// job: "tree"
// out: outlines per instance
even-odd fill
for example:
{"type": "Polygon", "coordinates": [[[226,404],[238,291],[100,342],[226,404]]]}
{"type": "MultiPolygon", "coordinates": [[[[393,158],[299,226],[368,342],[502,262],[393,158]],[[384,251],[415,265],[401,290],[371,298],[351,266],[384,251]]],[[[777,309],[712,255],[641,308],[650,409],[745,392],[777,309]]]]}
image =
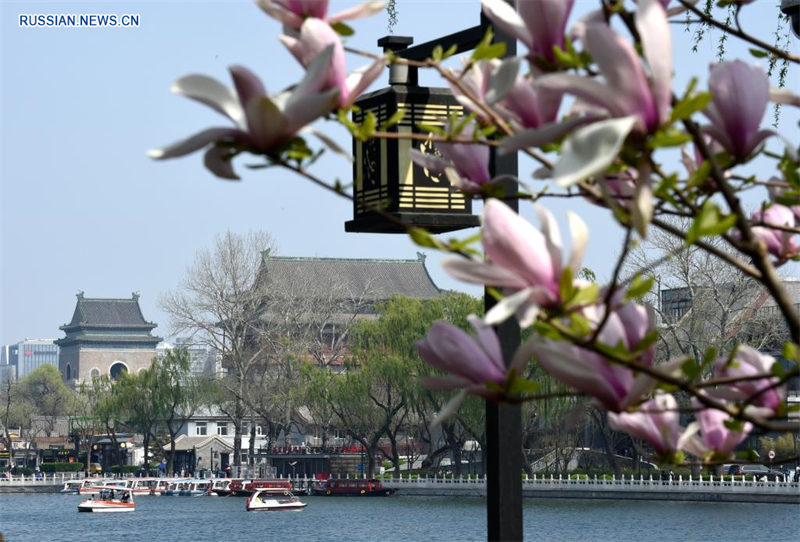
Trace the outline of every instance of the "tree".
{"type": "Polygon", "coordinates": [[[26,399],[18,383],[14,381],[9,372],[5,372],[6,377],[0,383],[0,400],[2,400],[2,412],[1,410],[3,429],[2,438],[5,449],[9,452],[9,462],[13,467],[14,459],[14,451],[13,443],[14,439],[11,429],[15,427],[21,429],[30,423],[30,417],[33,410],[33,406],[26,399]]]}
{"type": "MultiPolygon", "coordinates": [[[[681,356],[691,357],[699,365],[711,347],[718,352],[730,352],[733,346],[745,340],[754,348],[779,350],[788,333],[777,314],[761,310],[770,297],[757,281],[735,268],[725,265],[721,259],[695,246],[687,246],[678,238],[656,229],[645,242],[627,254],[626,269],[629,276],[640,274],[652,276],[657,290],[644,299],[658,314],[660,326],[660,356],[666,360],[681,356]]],[[[732,256],[734,252],[718,239],[712,239],[707,242],[721,253],[732,256]]],[[[668,221],[677,230],[687,232],[691,226],[691,221],[684,219],[668,221]]]]}
{"type": "Polygon", "coordinates": [[[114,395],[108,398],[108,407],[119,416],[130,427],[143,436],[143,466],[149,472],[149,467],[151,443],[156,434],[156,430],[161,419],[162,409],[158,402],[158,383],[156,379],[156,372],[150,368],[143,370],[136,374],[123,373],[114,389],[114,395]]]}
{"type": "Polygon", "coordinates": [[[246,390],[255,367],[263,361],[266,345],[262,338],[262,295],[255,287],[262,251],[268,250],[274,244],[268,233],[259,231],[241,235],[229,232],[217,237],[212,248],[200,250],[178,289],[165,295],[160,302],[162,309],[171,317],[171,330],[177,334],[188,334],[198,343],[207,344],[222,354],[228,376],[221,381],[226,390],[233,396],[234,408],[228,410],[234,426],[234,442],[233,465],[241,466],[242,421],[245,414],[246,390]]]}
{"type": "Polygon", "coordinates": [[[190,375],[190,354],[185,348],[170,349],[163,357],[156,359],[148,370],[153,373],[150,381],[156,385],[153,395],[154,405],[158,412],[159,427],[163,427],[169,442],[169,451],[167,465],[167,472],[171,475],[174,469],[175,447],[175,439],[179,431],[194,414],[204,398],[204,387],[203,382],[197,380],[190,375]]]}
{"type": "Polygon", "coordinates": [[[42,431],[46,437],[50,437],[59,418],[66,416],[72,410],[75,394],[64,382],[59,370],[51,365],[47,364],[33,371],[19,382],[20,392],[27,402],[32,405],[34,413],[39,416],[42,422],[42,431]]]}

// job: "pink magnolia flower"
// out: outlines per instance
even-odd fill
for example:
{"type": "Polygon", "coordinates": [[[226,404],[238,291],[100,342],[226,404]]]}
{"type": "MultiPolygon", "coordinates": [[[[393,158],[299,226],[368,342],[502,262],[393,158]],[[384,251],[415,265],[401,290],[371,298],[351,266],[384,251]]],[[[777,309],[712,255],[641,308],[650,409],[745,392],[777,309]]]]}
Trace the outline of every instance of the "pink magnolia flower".
{"type": "MultiPolygon", "coordinates": [[[[597,402],[609,411],[620,412],[640,401],[652,388],[655,380],[644,374],[637,374],[631,369],[609,361],[601,355],[570,343],[549,339],[535,334],[526,345],[526,349],[533,354],[538,362],[548,373],[568,385],[595,398],[597,402]]],[[[598,337],[599,342],[609,346],[622,346],[632,352],[653,328],[653,319],[646,309],[631,301],[612,311],[598,337]]],[[[603,320],[604,306],[592,306],[584,309],[583,314],[596,326],[603,320]]],[[[638,357],[637,362],[642,365],[652,365],[655,349],[652,344],[638,357]]]]}
{"type": "Polygon", "coordinates": [[[698,457],[702,457],[712,452],[729,456],[737,446],[745,439],[752,429],[752,424],[744,422],[741,431],[730,429],[725,425],[731,418],[729,414],[721,410],[705,407],[694,397],[692,403],[695,410],[696,421],[689,425],[679,439],[678,447],[698,457]]]}
{"type": "Polygon", "coordinates": [[[761,353],[748,345],[740,345],[732,359],[722,358],[715,362],[715,374],[717,378],[750,378],[758,376],[764,377],[753,380],[743,380],[722,386],[711,393],[715,396],[730,400],[745,401],[758,408],[752,413],[770,418],[784,401],[786,389],[785,385],[775,386],[780,380],[776,377],[770,376],[772,367],[776,361],[774,357],[761,353]]]}
{"type": "Polygon", "coordinates": [[[748,64],[739,60],[711,65],[709,77],[709,88],[712,93],[712,101],[704,112],[711,122],[711,126],[705,127],[705,131],[727,151],[739,159],[748,157],[763,140],[775,133],[771,130],[760,130],[760,124],[766,109],[770,94],[769,81],[765,72],[758,66],[748,64]]]}
{"type": "Polygon", "coordinates": [[[547,74],[538,80],[539,86],[574,95],[586,102],[606,111],[613,118],[633,116],[637,119],[633,131],[640,134],[653,133],[668,118],[671,96],[670,84],[672,73],[671,38],[666,12],[657,0],[641,0],[634,19],[644,48],[644,56],[650,69],[650,77],[646,75],[640,59],[633,46],[603,22],[587,22],[582,38],[586,49],[591,54],[603,77],[604,81],[568,73],[547,74]]]}
{"type": "Polygon", "coordinates": [[[676,399],[670,394],[659,392],[654,398],[645,402],[635,412],[609,412],[608,417],[609,423],[612,428],[619,431],[623,431],[646,441],[658,455],[665,456],[675,453],[678,449],[678,441],[682,431],[680,424],[680,415],[676,399]]]}
{"type": "Polygon", "coordinates": [[[557,60],[553,51],[554,46],[564,47],[564,35],[567,21],[575,0],[522,0],[517,2],[516,10],[503,0],[482,0],[483,13],[500,29],[523,42],[529,49],[531,57],[540,56],[551,62],[557,60]]]}
{"type": "MultiPolygon", "coordinates": [[[[505,117],[517,120],[523,128],[536,128],[556,120],[563,93],[550,91],[546,89],[536,89],[533,81],[518,74],[520,61],[517,57],[501,61],[496,59],[479,61],[471,64],[463,74],[454,74],[459,80],[460,84],[468,90],[480,103],[476,103],[464,93],[458,85],[450,84],[453,94],[460,103],[480,118],[485,119],[487,115],[480,105],[498,106],[497,110],[505,117]]],[[[534,75],[539,72],[534,69],[534,75]]]]}
{"type": "Polygon", "coordinates": [[[285,28],[299,30],[304,20],[309,17],[321,19],[331,24],[345,20],[366,17],[381,11],[384,6],[384,2],[365,2],[359,5],[345,10],[329,17],[327,16],[329,4],[329,0],[255,0],[258,6],[269,15],[282,23],[285,28]]]}
{"type": "MultiPolygon", "coordinates": [[[[773,184],[768,187],[768,191],[771,201],[778,203],[779,198],[784,198],[792,201],[790,201],[785,203],[791,210],[795,218],[795,224],[800,224],[800,193],[796,190],[789,191],[785,188],[781,188],[773,184]]],[[[781,183],[780,179],[774,177],[769,180],[773,183],[781,183]]]]}
{"type": "MultiPolygon", "coordinates": [[[[441,154],[443,158],[414,149],[409,149],[409,156],[417,164],[437,174],[446,173],[451,185],[469,193],[479,193],[482,186],[492,183],[492,179],[489,171],[490,151],[488,146],[479,144],[438,142],[433,145],[441,154]]],[[[472,138],[475,132],[476,122],[472,121],[463,127],[458,137],[463,138],[472,138]]]]}
{"type": "Polygon", "coordinates": [[[236,153],[231,147],[242,147],[247,151],[259,154],[271,155],[289,142],[313,120],[331,111],[335,105],[339,89],[324,90],[323,85],[326,72],[333,50],[328,47],[312,62],[303,80],[292,90],[273,96],[268,96],[262,82],[249,70],[240,66],[232,66],[230,70],[234,83],[235,91],[212,78],[202,75],[191,75],[180,78],[173,86],[173,91],[205,104],[232,120],[235,128],[210,128],[163,148],[147,151],[150,158],[164,159],[182,156],[212,145],[205,154],[205,165],[215,175],[228,179],[239,179],[232,168],[231,159],[236,153]]]}
{"type": "Polygon", "coordinates": [[[298,37],[286,35],[279,36],[281,41],[304,67],[308,68],[321,52],[332,46],[333,50],[324,89],[339,89],[339,107],[350,107],[355,101],[383,71],[385,62],[382,57],[354,72],[348,76],[344,50],[338,35],[327,23],[317,18],[309,17],[302,23],[298,37]]]}
{"type": "Polygon", "coordinates": [[[455,326],[441,321],[434,322],[426,338],[417,342],[417,349],[424,362],[451,374],[445,377],[434,377],[423,379],[427,386],[439,389],[466,388],[476,391],[484,388],[487,381],[502,385],[505,381],[507,372],[503,360],[500,344],[496,334],[493,329],[483,324],[477,316],[471,315],[468,319],[477,334],[473,337],[455,326]]]}
{"type": "Polygon", "coordinates": [[[793,228],[796,224],[793,210],[781,204],[772,204],[764,210],[754,211],[751,216],[753,223],[761,223],[765,225],[756,225],[751,228],[754,235],[765,244],[769,253],[776,257],[780,263],[800,255],[800,245],[798,241],[797,234],[791,231],[769,227],[773,226],[779,226],[793,228]]]}
{"type": "Polygon", "coordinates": [[[570,266],[574,277],[578,273],[588,237],[586,225],[577,215],[569,213],[572,236],[572,252],[566,266],[562,261],[562,243],[559,228],[552,215],[542,207],[535,206],[541,225],[541,232],[499,200],[490,199],[485,203],[482,215],[483,233],[482,243],[489,262],[461,258],[447,259],[442,266],[453,276],[464,281],[498,287],[516,293],[501,300],[492,311],[500,321],[516,311],[523,326],[532,322],[537,307],[557,307],[561,301],[559,289],[559,283],[564,269],[570,266]]]}

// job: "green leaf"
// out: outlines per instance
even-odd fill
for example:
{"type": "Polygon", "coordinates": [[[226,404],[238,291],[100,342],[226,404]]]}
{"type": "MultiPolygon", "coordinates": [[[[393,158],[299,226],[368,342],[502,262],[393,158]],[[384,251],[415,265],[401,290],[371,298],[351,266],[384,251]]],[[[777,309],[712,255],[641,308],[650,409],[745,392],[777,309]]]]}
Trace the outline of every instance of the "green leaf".
{"type": "Polygon", "coordinates": [[[732,228],[736,222],[736,215],[723,215],[718,206],[707,199],[695,218],[688,232],[686,241],[688,246],[692,244],[702,237],[723,234],[732,228]]]}
{"type": "Polygon", "coordinates": [[[655,279],[651,276],[636,275],[630,285],[626,293],[626,299],[639,299],[646,294],[651,291],[655,279]]]}
{"type": "Polygon", "coordinates": [[[340,36],[350,36],[354,34],[354,30],[346,24],[341,22],[336,22],[330,25],[333,30],[340,36]]]}
{"type": "Polygon", "coordinates": [[[790,360],[795,360],[796,362],[800,362],[800,346],[794,343],[790,342],[785,342],[783,349],[783,357],[790,360]]]}
{"type": "Polygon", "coordinates": [[[436,45],[432,52],[432,59],[437,62],[440,62],[450,57],[457,52],[457,45],[453,44],[447,51],[444,51],[441,45],[436,45]]]}
{"type": "Polygon", "coordinates": [[[705,352],[703,357],[701,361],[700,367],[707,367],[716,361],[717,357],[717,349],[714,347],[709,347],[705,352]]]}
{"type": "Polygon", "coordinates": [[[711,172],[712,167],[710,161],[704,161],[691,175],[688,180],[688,187],[693,188],[702,185],[708,178],[711,172]]]}
{"type": "Polygon", "coordinates": [[[698,378],[700,374],[700,369],[693,359],[689,358],[681,365],[682,372],[691,380],[698,378]]]}
{"type": "Polygon", "coordinates": [[[774,376],[781,378],[786,375],[786,371],[782,364],[778,362],[772,364],[770,372],[774,376]]]}
{"type": "Polygon", "coordinates": [[[648,148],[655,149],[659,148],[681,146],[691,141],[692,137],[690,134],[676,129],[669,129],[656,132],[647,142],[648,148]]]}
{"type": "Polygon", "coordinates": [[[475,48],[471,57],[474,60],[490,59],[503,57],[506,52],[506,44],[502,42],[496,43],[492,43],[494,35],[490,27],[486,33],[480,43],[475,48]]]}
{"type": "Polygon", "coordinates": [[[446,136],[446,133],[442,127],[423,123],[420,123],[416,125],[420,130],[429,132],[430,133],[434,133],[442,136],[446,136]]]}
{"type": "Polygon", "coordinates": [[[751,55],[757,58],[764,58],[770,55],[769,54],[768,52],[759,49],[751,48],[749,49],[748,49],[751,55]]]}
{"type": "Polygon", "coordinates": [[[379,131],[385,131],[389,128],[399,123],[403,119],[405,114],[405,110],[397,110],[392,116],[379,126],[379,131]]]}
{"type": "Polygon", "coordinates": [[[531,395],[537,393],[540,389],[540,385],[538,382],[529,380],[521,377],[517,377],[512,380],[508,390],[509,395],[516,396],[531,395]]]}
{"type": "Polygon", "coordinates": [[[574,288],[573,284],[574,282],[571,268],[567,267],[562,271],[559,282],[559,292],[562,300],[568,300],[572,297],[574,292],[574,288]]]}
{"type": "Polygon", "coordinates": [[[668,124],[689,118],[692,114],[705,108],[712,99],[712,94],[709,92],[704,92],[693,96],[688,96],[679,102],[673,107],[668,124]]]}
{"type": "Polygon", "coordinates": [[[599,285],[594,283],[586,286],[575,289],[572,297],[569,301],[569,305],[574,306],[588,305],[596,301],[599,293],[599,285]]]}
{"type": "Polygon", "coordinates": [[[408,233],[412,240],[418,245],[424,247],[441,249],[443,247],[442,243],[426,230],[421,228],[409,228],[408,233]]]}

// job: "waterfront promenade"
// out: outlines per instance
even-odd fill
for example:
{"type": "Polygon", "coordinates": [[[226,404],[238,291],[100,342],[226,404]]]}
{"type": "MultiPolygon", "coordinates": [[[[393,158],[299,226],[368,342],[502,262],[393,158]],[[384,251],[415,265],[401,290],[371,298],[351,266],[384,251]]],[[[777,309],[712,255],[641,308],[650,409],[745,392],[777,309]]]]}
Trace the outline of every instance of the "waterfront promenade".
{"type": "MultiPolygon", "coordinates": [[[[708,476],[701,478],[685,478],[678,476],[671,480],[662,480],[644,476],[603,479],[572,476],[537,476],[523,478],[523,496],[529,498],[694,501],[699,502],[726,502],[800,504],[800,483],[758,480],[749,476],[733,477],[708,476]]],[[[467,496],[482,497],[486,495],[485,479],[464,477],[414,477],[402,475],[398,478],[383,478],[384,485],[409,496],[467,496]]],[[[58,491],[66,480],[81,478],[80,473],[49,474],[41,479],[31,476],[13,476],[8,479],[0,479],[0,493],[50,493],[58,491]]],[[[290,478],[297,490],[303,490],[310,487],[314,479],[303,477],[290,478]]]]}
{"type": "MultiPolygon", "coordinates": [[[[711,476],[685,479],[679,476],[671,480],[662,480],[644,476],[603,479],[573,476],[543,476],[525,477],[522,484],[524,497],[539,498],[690,501],[705,502],[740,502],[765,503],[800,504],[800,482],[761,481],[751,477],[741,476],[734,479],[711,476]]],[[[407,495],[456,496],[472,495],[486,496],[485,479],[455,478],[416,478],[406,477],[397,479],[383,479],[384,485],[398,490],[407,495]]]]}

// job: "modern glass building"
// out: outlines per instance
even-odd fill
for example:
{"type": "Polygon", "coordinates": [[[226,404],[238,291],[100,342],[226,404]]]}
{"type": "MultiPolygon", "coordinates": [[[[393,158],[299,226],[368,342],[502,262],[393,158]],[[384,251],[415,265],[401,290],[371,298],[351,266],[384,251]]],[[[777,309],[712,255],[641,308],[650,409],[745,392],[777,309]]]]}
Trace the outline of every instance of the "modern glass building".
{"type": "Polygon", "coordinates": [[[3,347],[2,360],[3,372],[7,371],[16,380],[22,379],[35,370],[44,365],[49,364],[58,369],[59,346],[54,343],[54,339],[26,339],[18,343],[9,345],[3,347]]]}

